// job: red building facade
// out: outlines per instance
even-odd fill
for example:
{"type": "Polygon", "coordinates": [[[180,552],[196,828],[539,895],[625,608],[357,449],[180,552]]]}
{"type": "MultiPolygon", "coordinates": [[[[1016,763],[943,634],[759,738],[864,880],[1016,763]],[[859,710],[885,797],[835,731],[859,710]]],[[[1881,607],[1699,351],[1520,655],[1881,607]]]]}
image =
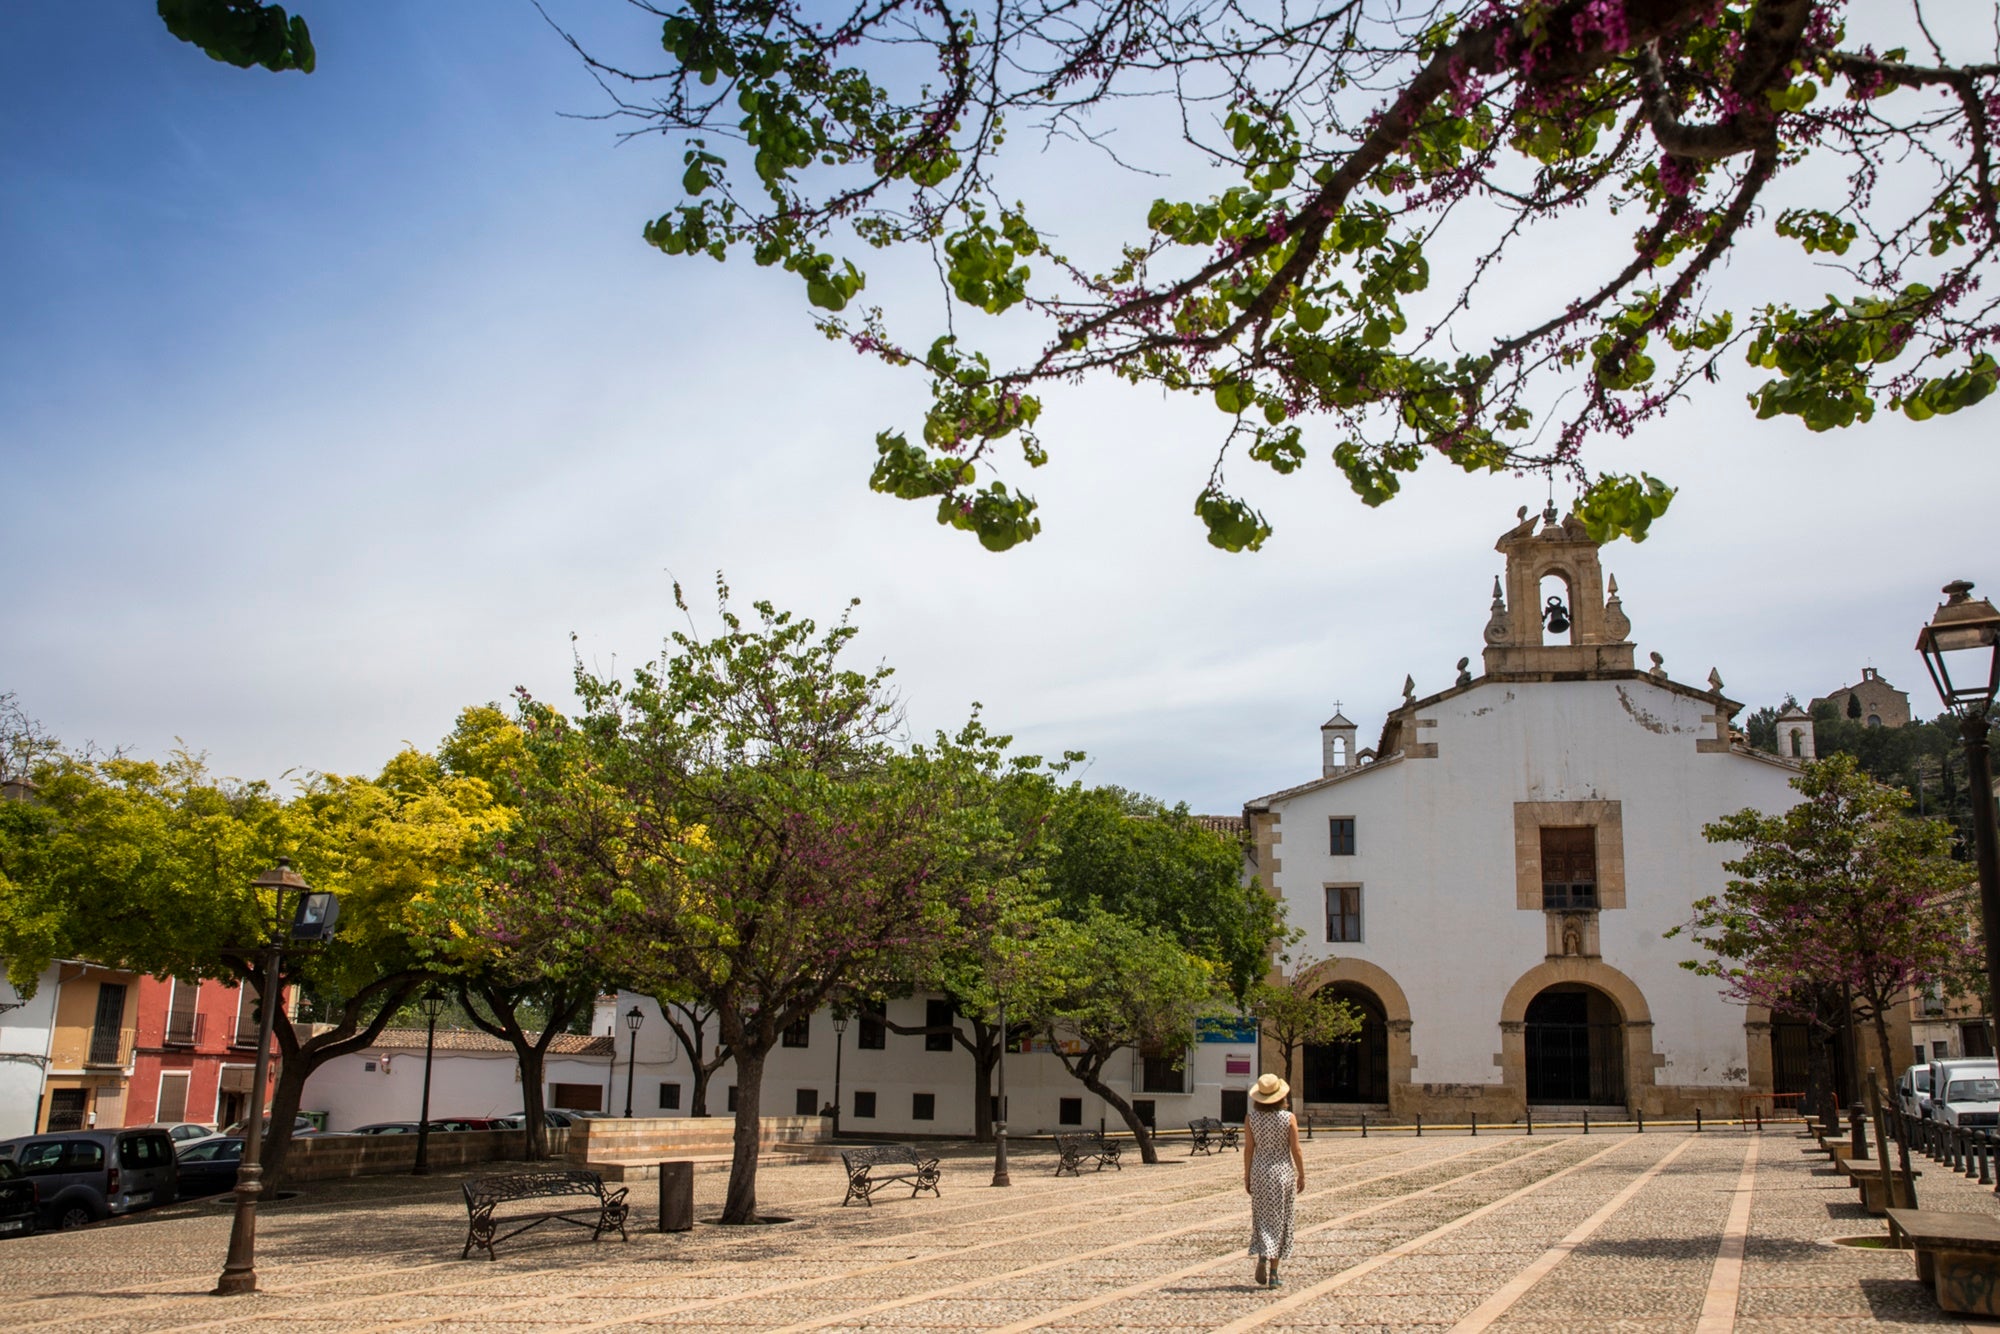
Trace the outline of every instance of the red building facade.
{"type": "MultiPolygon", "coordinates": [[[[132,1080],[127,1103],[126,1124],[185,1121],[225,1126],[250,1114],[257,1040],[255,989],[213,980],[195,982],[149,977],[140,979],[132,1080]]],[[[274,1042],[265,1100],[275,1079],[278,1058],[274,1042]]]]}

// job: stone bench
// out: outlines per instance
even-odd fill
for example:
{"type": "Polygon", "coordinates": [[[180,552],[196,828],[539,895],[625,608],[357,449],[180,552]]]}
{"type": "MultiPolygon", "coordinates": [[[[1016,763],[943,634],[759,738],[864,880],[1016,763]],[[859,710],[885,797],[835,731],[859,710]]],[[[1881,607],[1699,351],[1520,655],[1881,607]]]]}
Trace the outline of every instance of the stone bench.
{"type": "Polygon", "coordinates": [[[1918,1209],[1890,1208],[1887,1213],[1891,1234],[1898,1244],[1914,1251],[1918,1280],[1930,1285],[1940,1308],[1949,1313],[2000,1317],[2000,1220],[1988,1214],[1918,1209]]]}
{"type": "MultiPolygon", "coordinates": [[[[1861,1193],[1863,1207],[1871,1216],[1883,1216],[1892,1205],[1901,1206],[1903,1192],[1897,1184],[1901,1175],[1893,1166],[1886,1179],[1880,1166],[1871,1161],[1849,1159],[1836,1161],[1838,1168],[1861,1193]],[[1890,1194],[1892,1186],[1898,1198],[1892,1200],[1890,1194]]],[[[1912,1176],[1922,1175],[1913,1171],[1912,1176]]]]}

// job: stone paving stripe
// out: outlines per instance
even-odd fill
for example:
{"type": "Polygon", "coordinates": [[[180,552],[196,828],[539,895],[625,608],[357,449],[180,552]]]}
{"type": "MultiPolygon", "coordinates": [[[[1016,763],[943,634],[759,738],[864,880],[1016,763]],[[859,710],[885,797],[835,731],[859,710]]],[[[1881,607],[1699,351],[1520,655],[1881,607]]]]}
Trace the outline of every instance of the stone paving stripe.
{"type": "MultiPolygon", "coordinates": [[[[1240,1261],[1243,1257],[1233,1247],[1230,1253],[1160,1276],[1049,1311],[1032,1318],[994,1330],[991,1334],[1021,1334],[1101,1307],[1115,1301],[1142,1294],[1181,1280],[1240,1261]]],[[[1558,1147],[1563,1141],[1556,1141],[1550,1145],[1419,1190],[1411,1192],[1296,1230],[1295,1239],[1326,1231],[1356,1219],[1466,1181],[1487,1171],[1518,1164],[1558,1147]]]]}
{"type": "Polygon", "coordinates": [[[1621,1149],[1642,1141],[1636,1135],[1536,1181],[1525,1187],[1470,1211],[1442,1225],[1283,1298],[1256,1312],[1217,1328],[1213,1334],[1238,1334],[1261,1326],[1281,1315],[1294,1310],[1432,1242],[1602,1160],[1621,1149]]]}
{"type": "Polygon", "coordinates": [[[1450,1334],[1481,1334],[1575,1249],[1593,1234],[1689,1147],[1695,1142],[1687,1139],[1622,1189],[1593,1215],[1540,1256],[1451,1329],[1450,1334]]]}
{"type": "MultiPolygon", "coordinates": [[[[760,1297],[767,1294],[887,1272],[948,1257],[953,1258],[981,1251],[1020,1243],[1025,1238],[1014,1236],[968,1246],[936,1249],[927,1254],[805,1279],[774,1287],[768,1287],[751,1294],[738,1294],[695,1302],[682,1302],[668,1310],[697,1309],[760,1297]]],[[[515,1310],[561,1300],[617,1296],[636,1288],[654,1285],[659,1279],[648,1280],[609,1287],[594,1287],[567,1294],[544,1294],[534,1298],[482,1308],[478,1318],[483,1320],[489,1312],[500,1310],[515,1310]]],[[[1077,1208],[1078,1201],[1070,1199],[1057,1204],[1005,1215],[1000,1220],[976,1220],[956,1226],[992,1227],[995,1222],[1009,1222],[1017,1219],[1077,1208]]],[[[382,1331],[434,1324],[453,1318],[428,1316],[369,1326],[363,1334],[377,1334],[382,1331]]],[[[1126,1217],[1186,1206],[1203,1198],[1198,1195],[1195,1200],[1177,1199],[1130,1212],[1126,1217]]],[[[1150,1185],[1109,1197],[1113,1200],[1159,1193],[1179,1187],[1171,1185],[1150,1185]]],[[[1424,1169],[1441,1161],[1451,1161],[1447,1156],[1368,1180],[1382,1179],[1424,1169]]],[[[650,1312],[638,1317],[624,1317],[581,1327],[585,1329],[610,1328],[657,1312],[650,1312]]],[[[683,1277],[736,1272],[736,1266],[719,1266],[715,1268],[691,1271],[683,1277]]],[[[378,1294],[361,1300],[380,1300],[387,1296],[400,1295],[419,1296],[439,1289],[416,1289],[406,1294],[378,1294]]],[[[1101,1218],[1094,1217],[1071,1227],[1079,1228],[1101,1226],[1101,1218]]],[[[738,1239],[742,1245],[759,1244],[762,1240],[753,1234],[738,1239]]],[[[1421,1151],[1413,1146],[1389,1156],[1399,1158],[1421,1151]]],[[[1207,1198],[1217,1198],[1218,1192],[1209,1192],[1207,1198]]],[[[868,1217],[857,1212],[856,1219],[868,1217]]]]}
{"type": "Polygon", "coordinates": [[[1734,1334],[1759,1153],[1760,1141],[1752,1138],[1748,1147],[1704,1299],[1695,1334],[1734,1334]]]}
{"type": "MultiPolygon", "coordinates": [[[[412,1265],[374,1267],[334,1277],[305,1280],[287,1285],[259,1285],[262,1295],[292,1294],[330,1283],[348,1284],[370,1276],[462,1268],[472,1262],[455,1258],[412,1265]]],[[[315,1311],[415,1296],[462,1293],[466,1289],[505,1283],[521,1276],[517,1271],[512,1271],[444,1285],[382,1292],[317,1304],[315,1311]]],[[[118,1309],[116,1314],[122,1317],[195,1306],[209,1307],[215,1299],[206,1292],[172,1294],[169,1300],[118,1309]]],[[[272,1319],[272,1312],[264,1311],[174,1326],[178,1330],[204,1330],[272,1319]]],[[[574,1280],[586,1280],[601,1272],[621,1270],[627,1261],[616,1259],[579,1264],[571,1273],[574,1280]]],[[[1171,1190],[1177,1186],[1152,1183],[1111,1195],[1111,1200],[1122,1201],[1171,1190]]],[[[75,1315],[59,1318],[7,1324],[9,1331],[75,1324],[75,1315]]],[[[1011,1220],[1075,1208],[1075,1200],[1065,1201],[1005,1216],[1011,1220]]],[[[928,1226],[939,1211],[934,1210],[925,1216],[926,1232],[963,1227],[991,1227],[992,1219],[972,1219],[937,1229],[928,1226]]],[[[741,1266],[732,1263],[691,1271],[679,1278],[735,1273],[741,1266]]],[[[147,1292],[161,1283],[107,1290],[105,1296],[147,1292]]],[[[991,1205],[991,1201],[984,1200],[945,1209],[956,1214],[991,1205]]],[[[592,1293],[617,1294],[639,1284],[592,1289],[592,1293]]],[[[760,1244],[763,1238],[748,1236],[736,1239],[739,1245],[760,1244]]],[[[1175,1200],[1139,1212],[1178,1206],[1187,1201],[1175,1200]]],[[[869,1216],[856,1211],[857,1226],[869,1216]]],[[[429,1323],[419,1320],[397,1323],[401,1325],[429,1323]]],[[[891,1239],[889,1244],[906,1245],[902,1239],[891,1239]]],[[[1413,1147],[1394,1156],[1417,1152],[1413,1147]]],[[[58,1299],[38,1298],[30,1301],[49,1301],[58,1299]]],[[[185,1284],[188,1278],[170,1281],[185,1284]]]]}
{"type": "MultiPolygon", "coordinates": [[[[1236,1222],[1234,1215],[1227,1219],[1213,1218],[1141,1237],[1131,1238],[1109,1246],[1044,1261],[934,1292],[919,1294],[859,1310],[847,1309],[837,1316],[788,1327],[799,1331],[847,1322],[855,1316],[878,1310],[892,1309],[952,1292],[988,1286],[1153,1243],[1163,1239],[1236,1222]]],[[[795,1283],[766,1288],[754,1294],[683,1303],[607,1320],[563,1327],[560,1334],[581,1334],[668,1315],[761,1297],[772,1293],[925,1263],[937,1257],[923,1257],[795,1283]]],[[[1475,1146],[1404,1169],[1329,1187],[1312,1195],[1328,1195],[1454,1161],[1493,1146],[1475,1146]]],[[[953,1251],[953,1257],[996,1246],[1018,1244],[1018,1237],[953,1251]]],[[[1490,1169],[1484,1167],[1477,1172],[1462,1175],[1416,1193],[1426,1193],[1490,1169]]],[[[1538,1149],[1492,1166],[1497,1167],[1515,1163],[1549,1150],[1538,1149]]],[[[1391,1203],[1412,1197],[1406,1194],[1382,1203],[1391,1203]]],[[[1090,1226],[1100,1225],[1103,1219],[1092,1219],[1090,1226]]],[[[1562,1141],[1553,1141],[1548,1148],[1555,1148],[1562,1141]]],[[[1223,1191],[1220,1195],[1233,1195],[1235,1191],[1223,1191]]]]}

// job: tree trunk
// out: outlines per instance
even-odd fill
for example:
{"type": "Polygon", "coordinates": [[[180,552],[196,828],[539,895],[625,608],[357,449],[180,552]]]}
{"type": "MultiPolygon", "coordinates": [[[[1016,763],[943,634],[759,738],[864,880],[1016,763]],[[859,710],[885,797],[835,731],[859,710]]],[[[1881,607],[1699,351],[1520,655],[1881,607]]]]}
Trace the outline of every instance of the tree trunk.
{"type": "Polygon", "coordinates": [[[732,1160],[722,1222],[729,1225],[752,1224],[757,1221],[756,1186],[761,1134],[761,1083],[766,1055],[764,1050],[737,1052],[737,1093],[732,1160]]]}
{"type": "Polygon", "coordinates": [[[976,1142],[991,1143],[995,1138],[992,1102],[993,1075],[1003,1044],[999,1028],[974,1020],[974,1042],[968,1045],[974,1060],[974,1136],[976,1142]]]}
{"type": "Polygon", "coordinates": [[[262,1153],[262,1180],[267,1191],[275,1191],[282,1182],[292,1140],[292,1129],[302,1102],[303,1084],[319,1063],[287,1058],[282,1063],[273,1093],[262,1153]]]}
{"type": "Polygon", "coordinates": [[[1837,1129],[1839,1118],[1833,1080],[1831,1052],[1833,1036],[1816,1024],[1809,1028],[1808,1055],[1809,1099],[1817,1108],[1823,1127],[1837,1129]]]}
{"type": "MultiPolygon", "coordinates": [[[[1899,1134],[1895,1137],[1898,1151],[1897,1172],[1901,1177],[1901,1193],[1891,1192],[1892,1201],[1901,1207],[1917,1208],[1917,1201],[1906,1135],[1899,1134]]],[[[1873,1015],[1873,1024],[1887,1075],[1888,1071],[1889,1036],[1884,1006],[1877,1006],[1873,1015]]],[[[1882,1129],[1886,1129],[1892,1117],[1884,1115],[1882,1129]]],[[[1884,1097],[1895,1097],[1893,1088],[1885,1092],[1884,1097]]]]}
{"type": "Polygon", "coordinates": [[[693,1080],[691,1094],[691,1115],[695,1117],[707,1117],[709,1113],[707,1105],[708,1090],[712,1072],[704,1064],[696,1063],[693,1067],[693,1080]]]}
{"type": "Polygon", "coordinates": [[[522,1090],[525,1136],[523,1153],[525,1161],[541,1161],[549,1157],[549,1151],[543,1088],[545,1065],[545,1046],[524,1046],[517,1051],[522,1090]]]}
{"type": "Polygon", "coordinates": [[[1131,1104],[1102,1081],[1099,1074],[1102,1064],[1101,1060],[1092,1065],[1087,1065],[1074,1072],[1087,1089],[1112,1106],[1119,1114],[1133,1134],[1140,1150],[1142,1163],[1156,1164],[1159,1160],[1152,1134],[1131,1104]]]}

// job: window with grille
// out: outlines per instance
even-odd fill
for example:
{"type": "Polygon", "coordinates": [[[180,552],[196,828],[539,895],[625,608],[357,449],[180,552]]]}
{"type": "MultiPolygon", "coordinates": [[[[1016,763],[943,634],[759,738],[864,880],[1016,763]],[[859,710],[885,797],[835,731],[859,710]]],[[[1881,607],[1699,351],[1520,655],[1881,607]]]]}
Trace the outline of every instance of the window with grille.
{"type": "Polygon", "coordinates": [[[1348,856],[1355,855],[1356,831],[1356,820],[1351,817],[1334,817],[1329,819],[1330,837],[1330,854],[1337,856],[1348,856]]]}
{"type": "Polygon", "coordinates": [[[809,1047],[810,1031],[810,1015],[802,1017],[782,1031],[781,1046],[787,1048],[805,1048],[809,1047]]]}
{"type": "Polygon", "coordinates": [[[853,1115],[858,1118],[871,1119],[876,1117],[877,1096],[874,1091],[859,1091],[854,1092],[853,1115]]]}
{"type": "Polygon", "coordinates": [[[1327,941],[1337,943],[1355,943],[1361,941],[1361,917],[1362,887],[1357,885],[1325,887],[1326,899],[1327,941]]]}
{"type": "Polygon", "coordinates": [[[925,1050],[935,1052],[950,1052],[953,1048],[953,1038],[949,1028],[953,1021],[953,1012],[950,1000],[932,999],[926,1002],[925,1028],[935,1030],[925,1034],[925,1050]]]}
{"type": "Polygon", "coordinates": [[[798,1088],[795,1094],[795,1113],[799,1116],[810,1116],[817,1115],[821,1105],[818,1093],[816,1088],[798,1088]]]}
{"type": "Polygon", "coordinates": [[[914,1093],[912,1099],[912,1120],[928,1121],[935,1119],[935,1093],[914,1093]]]}
{"type": "Polygon", "coordinates": [[[678,1110],[681,1106],[681,1087],[678,1083],[670,1082],[661,1082],[659,1089],[659,1107],[664,1110],[678,1110]]]}
{"type": "Polygon", "coordinates": [[[1157,1093],[1181,1093],[1186,1091],[1185,1084],[1186,1070],[1179,1053],[1149,1052],[1142,1053],[1141,1085],[1142,1091],[1157,1093]]]}
{"type": "Polygon", "coordinates": [[[1599,905],[1598,894],[1595,826],[1557,826],[1540,829],[1541,867],[1544,910],[1596,909],[1599,905]]]}
{"type": "Polygon", "coordinates": [[[886,1017],[885,1006],[878,1004],[864,1004],[859,1013],[857,1045],[861,1049],[883,1050],[886,1046],[886,1017]]]}

